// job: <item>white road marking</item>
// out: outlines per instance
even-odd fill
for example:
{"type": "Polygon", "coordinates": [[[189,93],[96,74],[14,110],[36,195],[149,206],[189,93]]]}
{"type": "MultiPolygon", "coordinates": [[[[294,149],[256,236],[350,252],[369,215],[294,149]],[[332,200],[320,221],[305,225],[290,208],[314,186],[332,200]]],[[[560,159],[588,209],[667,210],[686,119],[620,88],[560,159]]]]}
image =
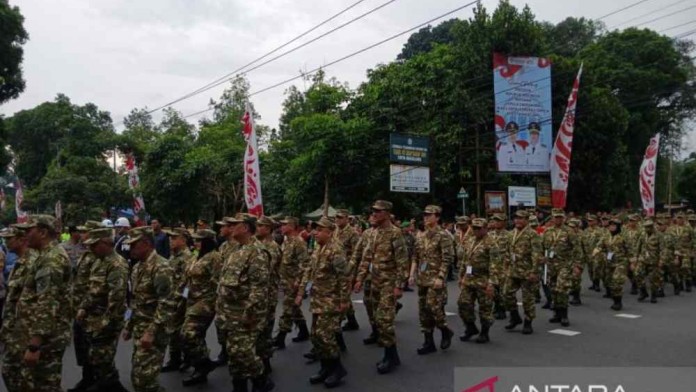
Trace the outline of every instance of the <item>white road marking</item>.
{"type": "Polygon", "coordinates": [[[362,304],[364,303],[363,300],[352,300],[352,302],[358,304],[362,304]]]}
{"type": "Polygon", "coordinates": [[[457,313],[449,312],[445,312],[446,316],[457,316],[457,313]]]}
{"type": "Polygon", "coordinates": [[[615,317],[631,319],[635,319],[643,317],[641,316],[643,315],[630,314],[622,313],[618,313],[620,314],[616,314],[615,317]]]}
{"type": "Polygon", "coordinates": [[[556,334],[564,336],[568,336],[570,337],[579,335],[581,332],[563,329],[556,329],[548,331],[549,333],[556,334]]]}

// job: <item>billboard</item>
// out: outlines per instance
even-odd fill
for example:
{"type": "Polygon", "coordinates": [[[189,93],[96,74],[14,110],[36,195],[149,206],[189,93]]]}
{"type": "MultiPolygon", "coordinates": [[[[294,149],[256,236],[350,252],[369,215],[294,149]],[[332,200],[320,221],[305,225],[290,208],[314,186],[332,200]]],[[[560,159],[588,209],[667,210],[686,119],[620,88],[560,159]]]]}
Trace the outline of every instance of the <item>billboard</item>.
{"type": "Polygon", "coordinates": [[[551,93],[551,65],[549,59],[536,57],[516,57],[495,53],[493,61],[494,73],[496,154],[499,172],[532,173],[549,173],[550,157],[552,148],[551,93]]]}
{"type": "Polygon", "coordinates": [[[429,167],[411,166],[392,164],[390,166],[390,191],[395,192],[420,193],[430,193],[430,171],[429,167]]]}
{"type": "Polygon", "coordinates": [[[542,181],[538,181],[536,186],[537,190],[537,205],[541,207],[552,207],[552,196],[551,185],[550,181],[544,180],[542,181]]]}
{"type": "Polygon", "coordinates": [[[508,189],[508,203],[510,207],[517,206],[532,207],[536,207],[536,187],[527,187],[509,186],[508,189]]]}
{"type": "Polygon", "coordinates": [[[390,133],[390,161],[394,163],[422,166],[428,166],[429,162],[429,154],[428,150],[429,144],[429,138],[402,134],[390,133]]]}
{"type": "Polygon", "coordinates": [[[487,214],[500,213],[505,213],[507,210],[506,195],[504,191],[486,191],[484,194],[485,210],[487,214]]]}

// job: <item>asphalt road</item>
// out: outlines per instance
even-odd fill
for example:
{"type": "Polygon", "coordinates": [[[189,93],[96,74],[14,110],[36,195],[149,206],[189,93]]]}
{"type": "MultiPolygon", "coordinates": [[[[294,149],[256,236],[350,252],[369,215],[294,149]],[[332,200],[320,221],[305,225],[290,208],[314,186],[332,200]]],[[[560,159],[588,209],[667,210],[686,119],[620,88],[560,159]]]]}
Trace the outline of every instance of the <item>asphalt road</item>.
{"type": "MultiPolygon", "coordinates": [[[[360,295],[352,295],[361,327],[359,331],[344,333],[348,349],[342,358],[349,373],[339,391],[453,391],[453,368],[458,367],[521,367],[533,366],[626,367],[675,367],[696,366],[696,292],[674,297],[669,285],[666,298],[662,298],[658,304],[638,303],[635,296],[625,296],[623,310],[619,312],[610,310],[611,300],[601,298],[601,294],[585,290],[583,294],[583,306],[570,308],[570,327],[564,328],[557,324],[548,323],[551,313],[537,306],[537,319],[534,323],[534,335],[525,336],[518,331],[510,332],[504,330],[505,321],[497,321],[491,331],[491,343],[482,345],[471,342],[462,343],[455,337],[451,349],[424,356],[418,356],[415,351],[422,341],[418,325],[416,292],[407,292],[402,300],[404,307],[398,315],[396,327],[399,351],[402,364],[396,372],[388,375],[377,375],[375,365],[382,355],[382,350],[374,346],[363,346],[362,339],[370,333],[360,295]],[[580,333],[573,336],[560,335],[548,332],[559,328],[580,333]]],[[[288,335],[286,349],[276,353],[272,361],[276,391],[299,391],[324,390],[323,386],[310,386],[307,380],[318,368],[318,364],[306,365],[302,354],[311,348],[311,342],[292,343],[288,335]]],[[[181,386],[182,373],[170,373],[161,375],[161,383],[168,391],[230,391],[231,383],[227,368],[219,368],[210,374],[208,385],[186,388],[181,386]]],[[[80,368],[76,366],[73,350],[71,346],[65,354],[63,369],[63,385],[66,389],[74,385],[80,378],[80,368]]],[[[121,342],[116,359],[123,383],[129,390],[131,343],[121,342]]],[[[451,281],[449,287],[450,300],[446,308],[450,325],[459,336],[463,331],[462,322],[456,314],[457,286],[451,281]]],[[[208,339],[212,356],[218,352],[214,328],[210,328],[208,339]]],[[[436,332],[436,344],[439,344],[439,332],[436,332]]]]}

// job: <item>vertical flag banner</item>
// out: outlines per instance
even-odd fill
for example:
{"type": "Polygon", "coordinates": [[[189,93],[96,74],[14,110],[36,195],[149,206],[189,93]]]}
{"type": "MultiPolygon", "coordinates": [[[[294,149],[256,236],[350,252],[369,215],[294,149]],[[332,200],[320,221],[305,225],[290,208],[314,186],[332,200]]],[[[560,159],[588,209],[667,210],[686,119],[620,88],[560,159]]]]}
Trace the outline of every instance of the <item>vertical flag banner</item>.
{"type": "Polygon", "coordinates": [[[643,161],[640,168],[639,175],[639,185],[643,208],[647,216],[654,216],[655,212],[655,182],[657,159],[659,148],[660,135],[659,133],[650,139],[650,142],[646,150],[643,161]]]}
{"type": "Polygon", "coordinates": [[[495,117],[496,151],[499,172],[534,173],[548,173],[552,138],[551,81],[551,63],[547,58],[531,57],[509,57],[503,54],[494,53],[493,61],[495,102],[495,117]]]}
{"type": "Polygon", "coordinates": [[[17,219],[17,223],[26,223],[28,220],[28,214],[22,210],[23,196],[23,190],[21,182],[18,177],[15,186],[16,187],[15,200],[15,207],[17,219]]]}
{"type": "Polygon", "coordinates": [[[126,161],[126,168],[128,175],[128,181],[129,187],[133,192],[133,203],[134,219],[136,226],[144,224],[141,220],[139,213],[145,209],[144,200],[141,194],[137,192],[137,188],[139,185],[139,180],[138,171],[134,156],[132,154],[128,154],[126,161]]]}
{"type": "Polygon", "coordinates": [[[6,196],[4,191],[4,187],[0,187],[0,211],[4,211],[6,207],[6,196]]]}
{"type": "Polygon", "coordinates": [[[258,216],[263,216],[263,209],[261,189],[261,182],[257,141],[254,121],[252,112],[249,104],[247,103],[244,115],[242,119],[244,137],[247,144],[243,162],[244,174],[244,196],[248,212],[253,215],[258,216]]]}
{"type": "Polygon", "coordinates": [[[569,97],[566,111],[554,144],[550,165],[552,188],[552,203],[554,208],[565,208],[567,195],[572,148],[573,137],[575,121],[575,116],[579,87],[583,67],[582,64],[574,81],[573,87],[569,97]]]}

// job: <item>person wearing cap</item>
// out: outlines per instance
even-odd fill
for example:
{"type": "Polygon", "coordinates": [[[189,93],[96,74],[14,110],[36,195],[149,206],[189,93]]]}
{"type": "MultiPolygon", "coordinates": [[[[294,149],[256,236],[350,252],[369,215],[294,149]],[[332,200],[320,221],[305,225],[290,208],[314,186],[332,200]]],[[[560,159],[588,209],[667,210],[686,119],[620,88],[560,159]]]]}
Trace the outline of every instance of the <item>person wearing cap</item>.
{"type": "Polygon", "coordinates": [[[665,297],[664,288],[665,284],[669,283],[673,284],[675,296],[680,294],[680,285],[678,273],[678,262],[676,254],[676,239],[670,230],[671,216],[669,213],[658,213],[656,222],[658,231],[662,234],[663,242],[660,253],[661,259],[661,267],[663,278],[661,287],[658,293],[658,297],[665,297]]]}
{"type": "Polygon", "coordinates": [[[377,333],[378,344],[385,349],[383,358],[377,365],[378,374],[388,374],[401,364],[398,354],[394,322],[396,313],[395,303],[402,295],[401,285],[409,277],[409,265],[407,248],[400,229],[393,226],[390,219],[390,212],[393,206],[391,202],[378,199],[372,206],[372,217],[375,223],[374,239],[366,250],[360,265],[354,288],[354,292],[360,292],[368,275],[371,275],[371,303],[374,308],[374,317],[377,333]]]}
{"type": "Polygon", "coordinates": [[[541,238],[529,225],[529,215],[527,211],[517,210],[514,216],[514,228],[511,234],[509,246],[510,263],[507,269],[504,295],[506,308],[510,313],[510,322],[504,329],[511,330],[523,323],[522,333],[526,335],[533,333],[532,322],[536,317],[535,302],[536,296],[539,292],[539,268],[543,255],[541,238]],[[522,304],[525,316],[523,321],[519,313],[516,295],[521,289],[522,295],[522,304]]]}
{"type": "Polygon", "coordinates": [[[584,271],[584,267],[591,258],[591,254],[594,249],[589,249],[585,247],[583,242],[585,235],[584,231],[582,229],[582,220],[579,218],[573,217],[568,220],[568,226],[574,237],[573,244],[574,244],[575,264],[577,271],[576,273],[571,274],[570,294],[569,305],[578,306],[582,305],[581,294],[582,275],[584,271]]]}
{"type": "MultiPolygon", "coordinates": [[[[606,272],[607,266],[605,260],[601,258],[594,258],[593,266],[594,270],[594,280],[596,283],[595,291],[600,292],[601,288],[600,281],[603,286],[604,284],[605,292],[602,298],[610,298],[610,295],[608,291],[609,279],[606,272]]],[[[611,236],[608,229],[610,218],[609,214],[603,213],[599,216],[598,237],[598,241],[601,241],[611,236]]]]}
{"type": "Polygon", "coordinates": [[[207,331],[213,321],[215,314],[216,291],[222,266],[221,254],[217,251],[216,233],[209,229],[198,229],[192,236],[197,253],[196,257],[191,257],[186,266],[181,284],[178,290],[183,298],[185,309],[184,321],[181,328],[181,339],[184,356],[194,367],[193,373],[182,381],[183,386],[190,386],[206,382],[208,374],[215,368],[215,364],[209,359],[209,351],[205,340],[207,331]]]}
{"type": "MultiPolygon", "coordinates": [[[[348,260],[350,260],[359,238],[359,237],[355,230],[349,225],[350,213],[347,209],[337,209],[335,218],[336,230],[334,231],[334,235],[344,248],[348,260]]],[[[345,316],[346,322],[342,327],[342,331],[351,331],[359,329],[359,325],[355,316],[355,312],[351,302],[345,316]]],[[[350,284],[354,280],[354,276],[352,276],[350,284]]]]}
{"type": "Polygon", "coordinates": [[[419,355],[426,355],[437,351],[434,341],[433,333],[436,326],[441,332],[441,338],[440,349],[447,349],[451,344],[451,339],[454,334],[447,324],[444,307],[447,299],[446,279],[448,268],[454,259],[452,238],[439,224],[440,216],[442,211],[439,206],[429,205],[424,208],[423,217],[426,233],[416,241],[415,254],[411,264],[409,280],[410,285],[417,283],[418,289],[418,308],[421,331],[424,335],[424,342],[421,347],[416,350],[419,355]]]}
{"type": "Polygon", "coordinates": [[[313,350],[320,361],[321,365],[319,372],[309,378],[311,384],[324,383],[325,387],[332,388],[338,386],[347,373],[340,360],[340,350],[337,338],[336,328],[348,307],[350,300],[350,271],[345,251],[339,237],[335,235],[336,225],[326,217],[322,217],[315,224],[313,232],[318,248],[312,253],[308,268],[305,269],[299,285],[300,289],[295,297],[295,304],[300,306],[305,292],[310,298],[310,310],[312,314],[312,340],[313,350]]]}
{"type": "Polygon", "coordinates": [[[128,274],[128,266],[125,260],[114,251],[113,230],[109,228],[98,228],[89,231],[84,242],[94,256],[94,262],[91,270],[87,294],[80,303],[75,304],[77,311],[76,320],[84,329],[88,337],[89,346],[88,361],[92,371],[94,384],[85,390],[126,391],[119,381],[119,374],[114,362],[119,338],[124,322],[124,313],[126,309],[126,297],[128,274]]]}
{"type": "Polygon", "coordinates": [[[638,295],[638,288],[636,275],[637,261],[638,256],[636,247],[640,236],[642,233],[639,223],[641,220],[640,215],[636,214],[630,214],[628,217],[628,221],[623,230],[629,253],[628,256],[629,263],[628,270],[628,277],[631,283],[630,295],[638,295]]]}
{"type": "Polygon", "coordinates": [[[28,246],[36,253],[36,257],[28,266],[24,281],[24,285],[18,301],[17,310],[18,329],[23,337],[25,349],[21,371],[21,379],[25,390],[61,390],[61,365],[64,352],[70,340],[73,317],[69,295],[71,270],[69,258],[65,252],[56,242],[57,234],[54,217],[49,215],[30,215],[26,223],[16,225],[17,228],[24,229],[28,246]]]}
{"type": "Polygon", "coordinates": [[[603,238],[592,252],[592,256],[596,258],[604,258],[606,266],[606,279],[609,284],[608,291],[613,301],[611,309],[617,311],[622,309],[623,287],[626,280],[627,272],[629,261],[629,246],[621,230],[622,224],[621,220],[617,218],[611,218],[609,226],[610,237],[603,238]]]}
{"type": "Polygon", "coordinates": [[[291,330],[293,322],[298,328],[298,335],[291,339],[294,343],[308,340],[310,336],[304,316],[300,307],[295,304],[294,299],[299,287],[300,280],[309,260],[309,256],[306,243],[299,235],[299,222],[297,218],[288,216],[280,222],[282,231],[285,237],[282,247],[282,261],[280,267],[280,277],[284,295],[282,306],[282,313],[279,320],[279,331],[274,340],[274,346],[280,349],[285,348],[285,337],[291,330]]]}
{"type": "Polygon", "coordinates": [[[82,241],[82,237],[81,233],[76,226],[72,225],[68,227],[69,239],[66,241],[61,243],[60,246],[65,250],[69,257],[71,262],[71,266],[74,270],[76,264],[80,257],[87,249],[84,245],[82,241]]]}
{"type": "Polygon", "coordinates": [[[530,167],[530,168],[535,170],[542,169],[548,169],[550,160],[550,152],[548,146],[540,142],[540,137],[541,129],[538,122],[530,122],[527,129],[529,136],[529,145],[525,148],[526,156],[526,162],[530,167]]]}
{"type": "Polygon", "coordinates": [[[676,215],[675,223],[669,229],[670,234],[674,240],[675,244],[675,259],[673,265],[673,273],[672,271],[673,280],[680,291],[692,292],[691,269],[691,256],[693,252],[694,237],[694,233],[690,226],[686,224],[686,216],[682,211],[676,215]]]}
{"type": "Polygon", "coordinates": [[[507,318],[505,309],[503,293],[503,286],[505,283],[505,268],[510,264],[509,245],[511,239],[510,234],[506,229],[506,219],[505,214],[499,213],[494,213],[489,222],[489,227],[488,236],[492,237],[495,241],[500,253],[499,263],[491,266],[491,274],[495,276],[495,281],[498,282],[495,287],[494,306],[493,312],[496,320],[503,320],[507,318]]]}
{"type": "MultiPolygon", "coordinates": [[[[375,238],[376,224],[372,214],[368,218],[369,226],[361,235],[350,260],[349,264],[351,275],[357,277],[357,273],[365,254],[365,250],[371,247],[372,242],[375,238]]],[[[371,328],[371,334],[362,341],[366,345],[376,344],[378,339],[378,332],[374,317],[374,304],[372,303],[371,286],[371,276],[367,275],[364,282],[363,298],[363,302],[371,328]]]]}
{"type": "Polygon", "coordinates": [[[189,361],[183,358],[183,351],[181,335],[181,326],[183,326],[186,309],[186,298],[183,297],[181,290],[183,287],[184,275],[191,258],[193,257],[188,247],[188,241],[191,235],[186,228],[174,228],[171,230],[162,230],[169,238],[169,247],[171,255],[168,262],[173,271],[173,287],[177,289],[178,294],[177,301],[178,303],[177,310],[172,319],[174,331],[169,340],[169,361],[160,369],[163,373],[180,370],[186,370],[190,365],[189,361]]]}
{"type": "Polygon", "coordinates": [[[4,346],[4,355],[2,359],[2,377],[8,392],[21,391],[21,371],[26,345],[17,317],[17,309],[19,300],[29,268],[37,254],[29,249],[24,230],[20,229],[13,225],[9,228],[0,232],[0,236],[6,241],[6,245],[9,251],[15,253],[18,257],[7,281],[7,290],[0,336],[0,341],[4,346]]]}
{"type": "Polygon", "coordinates": [[[544,252],[545,277],[541,281],[545,281],[552,293],[554,315],[548,322],[553,323],[560,323],[565,327],[570,325],[568,317],[568,307],[569,293],[572,283],[572,275],[578,273],[577,266],[578,260],[576,252],[576,243],[577,239],[565,224],[565,214],[563,210],[555,208],[552,211],[552,226],[545,231],[542,237],[542,241],[544,252]]]}
{"type": "Polygon", "coordinates": [[[526,159],[524,146],[517,141],[517,134],[519,131],[519,127],[517,123],[512,121],[505,126],[505,136],[499,140],[498,153],[498,159],[499,169],[504,170],[511,170],[525,163],[526,159]]]}
{"type": "MultiPolygon", "coordinates": [[[[585,249],[587,254],[591,254],[592,252],[606,235],[603,228],[599,227],[599,222],[598,217],[594,214],[587,214],[587,221],[588,225],[582,236],[581,240],[583,248],[585,249]]],[[[599,270],[600,268],[598,263],[596,267],[594,258],[589,258],[587,261],[587,267],[589,276],[592,284],[588,289],[598,292],[601,290],[600,286],[601,274],[599,270]]]]}
{"type": "Polygon", "coordinates": [[[471,221],[471,228],[474,238],[465,245],[459,268],[459,283],[460,293],[457,304],[460,316],[466,328],[464,334],[459,337],[462,342],[468,341],[475,335],[479,335],[476,340],[477,344],[490,342],[489,331],[494,321],[493,314],[493,305],[495,292],[496,278],[491,272],[491,267],[499,263],[501,255],[495,240],[487,234],[488,221],[481,218],[476,218],[471,221]],[[481,327],[480,332],[476,324],[476,316],[475,307],[478,302],[479,319],[481,327]]]}
{"type": "Polygon", "coordinates": [[[116,229],[115,243],[114,247],[117,253],[126,260],[127,263],[131,264],[129,251],[131,247],[127,244],[128,236],[128,232],[131,227],[131,225],[128,219],[124,217],[119,217],[116,221],[114,225],[115,231],[116,229]]]}
{"type": "Polygon", "coordinates": [[[210,225],[207,219],[199,218],[196,222],[196,231],[201,230],[210,229],[210,225]]]}
{"type": "Polygon", "coordinates": [[[230,373],[235,391],[247,391],[248,380],[251,379],[254,391],[265,392],[271,390],[274,385],[264,372],[263,362],[256,352],[256,345],[261,331],[266,323],[269,302],[268,293],[271,259],[270,254],[254,235],[256,231],[256,218],[248,214],[237,214],[234,218],[229,220],[233,237],[239,244],[239,249],[232,253],[223,264],[217,291],[216,308],[216,317],[219,321],[222,329],[226,331],[230,373]]]}
{"type": "Polygon", "coordinates": [[[178,304],[176,288],[173,281],[174,271],[167,261],[155,251],[155,240],[152,228],[147,226],[133,228],[129,231],[131,250],[131,256],[136,262],[132,270],[131,279],[132,296],[129,309],[126,313],[126,321],[122,337],[127,341],[134,339],[134,347],[132,357],[131,381],[135,392],[159,391],[160,387],[158,380],[168,341],[174,330],[172,320],[178,304]]]}
{"type": "Polygon", "coordinates": [[[642,302],[650,296],[650,303],[657,303],[658,294],[662,283],[661,260],[661,252],[665,242],[662,233],[655,229],[655,221],[652,219],[647,219],[643,221],[643,231],[638,240],[636,246],[637,261],[636,276],[637,283],[640,293],[638,301],[642,302]]]}
{"type": "Polygon", "coordinates": [[[279,271],[282,260],[282,254],[281,247],[277,244],[273,238],[273,233],[277,222],[271,218],[263,215],[257,222],[256,237],[270,254],[271,259],[270,270],[270,281],[268,293],[269,302],[266,317],[266,321],[261,331],[261,336],[258,340],[257,345],[257,353],[261,357],[264,367],[264,374],[270,377],[272,370],[270,360],[273,355],[273,332],[280,285],[280,278],[279,271]]]}

